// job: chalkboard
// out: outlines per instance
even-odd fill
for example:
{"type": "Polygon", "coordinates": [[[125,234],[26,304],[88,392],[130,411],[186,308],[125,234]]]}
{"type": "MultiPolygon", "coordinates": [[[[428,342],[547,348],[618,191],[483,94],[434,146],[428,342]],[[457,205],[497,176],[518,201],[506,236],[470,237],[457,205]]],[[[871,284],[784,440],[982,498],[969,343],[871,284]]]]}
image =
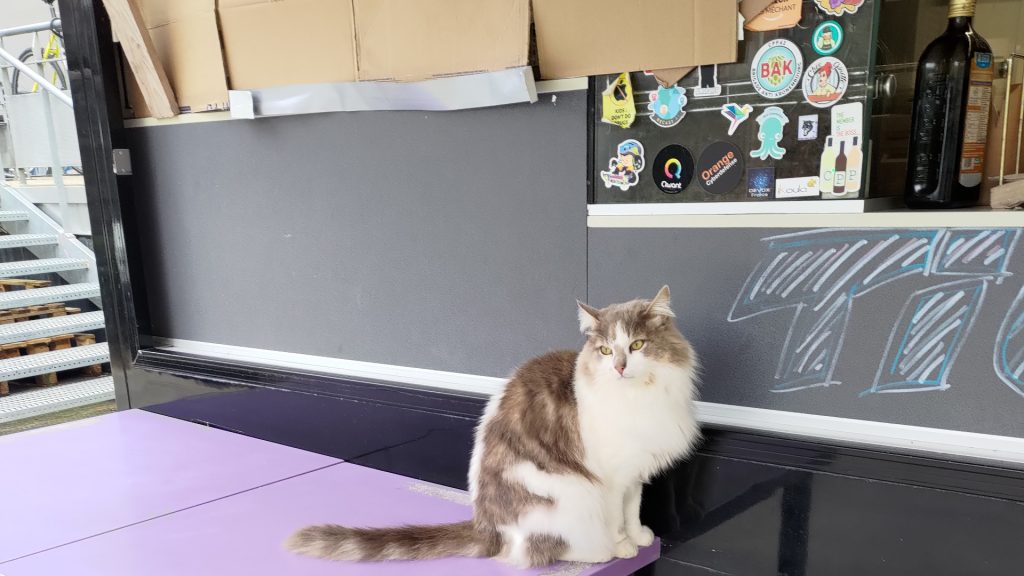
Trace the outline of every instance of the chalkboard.
{"type": "Polygon", "coordinates": [[[809,230],[721,229],[597,229],[589,230],[589,301],[598,306],[627,297],[653,295],[664,281],[671,286],[681,329],[694,343],[703,363],[702,399],[711,402],[1019,437],[1024,437],[1024,271],[1020,253],[1020,228],[956,229],[821,229],[809,230]]]}
{"type": "Polygon", "coordinates": [[[773,31],[745,31],[736,64],[699,67],[677,83],[679,90],[660,88],[654,77],[641,72],[630,72],[636,116],[631,125],[625,128],[601,120],[606,104],[603,94],[610,85],[615,93],[617,75],[596,76],[591,93],[592,203],[645,203],[852,199],[866,196],[870,133],[872,69],[876,50],[877,18],[880,1],[864,0],[855,12],[829,16],[812,0],[804,0],[797,25],[773,31]],[[846,157],[847,170],[829,170],[825,158],[828,152],[846,157]],[[758,81],[760,69],[770,70],[779,67],[778,85],[758,81]],[[816,95],[818,80],[836,83],[832,97],[816,95]],[[833,173],[851,183],[832,187],[833,173]],[[621,180],[616,170],[631,173],[621,180]]]}

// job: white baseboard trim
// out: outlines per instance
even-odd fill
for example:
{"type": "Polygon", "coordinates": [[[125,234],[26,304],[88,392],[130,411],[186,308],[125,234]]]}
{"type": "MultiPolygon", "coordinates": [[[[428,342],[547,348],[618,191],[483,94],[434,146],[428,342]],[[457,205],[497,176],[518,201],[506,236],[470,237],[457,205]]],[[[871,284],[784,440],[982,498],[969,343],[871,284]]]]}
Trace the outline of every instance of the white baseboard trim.
{"type": "Polygon", "coordinates": [[[284,368],[306,370],[349,377],[357,379],[362,378],[483,395],[488,396],[501,390],[508,379],[359,361],[218,344],[187,340],[154,338],[158,346],[180,352],[223,359],[231,359],[284,368]]]}
{"type": "MultiPolygon", "coordinates": [[[[1024,439],[1019,438],[907,425],[704,402],[698,402],[698,418],[703,423],[725,426],[751,431],[797,436],[818,441],[835,441],[903,451],[921,452],[998,463],[1024,464],[1024,439]]],[[[157,338],[157,345],[175,351],[221,359],[236,360],[278,367],[307,370],[355,378],[362,378],[487,396],[501,390],[507,380],[502,378],[358,361],[176,339],[157,338]]]]}

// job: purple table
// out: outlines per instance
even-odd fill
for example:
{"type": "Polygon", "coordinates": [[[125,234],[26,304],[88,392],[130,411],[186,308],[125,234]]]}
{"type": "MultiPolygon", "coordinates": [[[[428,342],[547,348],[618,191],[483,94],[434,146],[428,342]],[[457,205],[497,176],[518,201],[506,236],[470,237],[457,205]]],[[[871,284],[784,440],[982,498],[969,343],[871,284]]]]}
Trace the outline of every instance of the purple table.
{"type": "Polygon", "coordinates": [[[523,572],[493,560],[457,558],[431,561],[370,563],[332,562],[295,556],[282,549],[282,543],[293,530],[311,523],[333,522],[370,526],[457,521],[470,518],[471,510],[463,492],[349,464],[339,464],[233,496],[5,564],[0,565],[0,573],[9,576],[49,576],[66,573],[78,576],[195,576],[237,574],[252,576],[397,576],[401,575],[436,576],[586,575],[625,576],[658,558],[658,544],[642,550],[639,558],[597,566],[565,565],[523,572]]]}
{"type": "Polygon", "coordinates": [[[227,432],[137,410],[132,410],[23,433],[0,437],[0,476],[4,487],[0,496],[0,563],[125,526],[144,521],[337,463],[339,460],[227,432]]]}
{"type": "Polygon", "coordinates": [[[601,565],[564,565],[523,572],[489,559],[455,558],[424,562],[356,563],[331,562],[295,556],[283,550],[282,542],[294,530],[307,524],[330,522],[364,526],[451,522],[470,518],[471,511],[466,493],[215,429],[139,411],[128,411],[75,423],[0,438],[0,464],[6,486],[0,505],[0,576],[51,576],[70,573],[79,576],[190,576],[238,574],[249,576],[390,576],[409,574],[428,576],[542,575],[563,576],[624,576],[658,559],[659,543],[643,549],[638,558],[601,565]]]}

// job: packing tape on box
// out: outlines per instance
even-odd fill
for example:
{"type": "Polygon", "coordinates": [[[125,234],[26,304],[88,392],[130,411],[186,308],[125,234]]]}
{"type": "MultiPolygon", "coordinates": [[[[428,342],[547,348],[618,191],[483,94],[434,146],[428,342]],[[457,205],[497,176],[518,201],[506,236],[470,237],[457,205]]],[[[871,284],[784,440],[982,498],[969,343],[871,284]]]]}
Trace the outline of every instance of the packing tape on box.
{"type": "Polygon", "coordinates": [[[363,82],[293,85],[246,91],[232,91],[232,118],[246,118],[342,111],[401,110],[444,111],[485,107],[537,101],[537,95],[532,71],[528,66],[506,70],[441,78],[415,82],[363,82]]]}

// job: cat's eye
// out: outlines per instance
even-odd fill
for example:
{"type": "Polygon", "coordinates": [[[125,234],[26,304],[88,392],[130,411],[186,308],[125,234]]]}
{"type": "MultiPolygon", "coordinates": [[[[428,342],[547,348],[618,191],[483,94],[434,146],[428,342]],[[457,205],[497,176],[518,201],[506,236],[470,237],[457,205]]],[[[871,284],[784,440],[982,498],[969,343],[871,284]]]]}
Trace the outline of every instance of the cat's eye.
{"type": "Polygon", "coordinates": [[[601,354],[606,355],[611,355],[613,350],[609,347],[605,346],[601,346],[599,350],[600,350],[601,354]]]}
{"type": "Polygon", "coordinates": [[[631,343],[630,348],[633,351],[637,351],[641,349],[645,345],[645,341],[643,340],[636,340],[631,343]]]}

